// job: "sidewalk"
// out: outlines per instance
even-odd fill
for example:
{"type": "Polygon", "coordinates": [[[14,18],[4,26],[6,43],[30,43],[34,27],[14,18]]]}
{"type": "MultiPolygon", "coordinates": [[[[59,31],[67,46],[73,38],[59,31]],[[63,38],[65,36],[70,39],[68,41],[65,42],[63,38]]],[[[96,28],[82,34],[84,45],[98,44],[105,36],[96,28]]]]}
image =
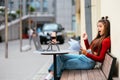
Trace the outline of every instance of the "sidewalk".
{"type": "MultiPolygon", "coordinates": [[[[35,49],[33,42],[32,45],[32,49],[28,51],[24,52],[20,52],[20,41],[18,40],[14,40],[16,41],[9,41],[8,46],[9,44],[8,49],[9,47],[8,53],[9,51],[8,55],[8,59],[5,58],[5,43],[0,43],[0,80],[43,80],[44,76],[46,76],[48,72],[47,70],[50,65],[52,62],[52,57],[50,54],[49,56],[37,54],[33,53],[33,52],[35,49]]],[[[60,48],[63,49],[68,48],[67,46],[69,45],[60,45],[60,48]]],[[[28,44],[28,40],[23,40],[23,45],[27,45],[28,44]]],[[[44,48],[48,46],[47,45],[43,45],[44,48]]]]}
{"type": "MultiPolygon", "coordinates": [[[[5,58],[5,43],[0,43],[0,80],[37,80],[35,76],[38,72],[39,70],[39,73],[42,69],[42,73],[39,74],[44,75],[42,74],[46,75],[47,73],[47,69],[49,65],[48,63],[52,63],[52,57],[50,56],[46,56],[38,54],[33,53],[33,52],[35,49],[33,43],[32,44],[32,49],[30,51],[24,52],[20,52],[19,43],[21,42],[18,40],[14,40],[16,41],[9,41],[9,45],[8,49],[9,47],[8,53],[9,51],[8,59],[5,58]]],[[[28,42],[28,40],[24,40],[23,43],[23,44],[27,44],[28,42]]]]}

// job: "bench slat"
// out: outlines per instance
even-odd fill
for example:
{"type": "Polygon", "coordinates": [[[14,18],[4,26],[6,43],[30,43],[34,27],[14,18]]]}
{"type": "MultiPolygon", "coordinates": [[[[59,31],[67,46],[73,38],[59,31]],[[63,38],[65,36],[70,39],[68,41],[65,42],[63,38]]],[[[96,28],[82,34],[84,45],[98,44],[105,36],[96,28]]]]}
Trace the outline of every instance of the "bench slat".
{"type": "Polygon", "coordinates": [[[95,80],[101,80],[101,76],[99,72],[98,73],[98,69],[93,69],[94,77],[95,75],[95,80]]]}
{"type": "Polygon", "coordinates": [[[81,77],[81,72],[82,71],[78,70],[73,71],[75,72],[75,80],[82,80],[81,77]]]}
{"type": "Polygon", "coordinates": [[[87,74],[86,73],[87,71],[85,70],[81,70],[82,78],[82,80],[88,80],[87,74]]]}
{"type": "Polygon", "coordinates": [[[75,79],[75,75],[73,74],[75,74],[74,70],[69,70],[69,73],[68,80],[74,80],[75,79]]]}
{"type": "Polygon", "coordinates": [[[113,72],[111,71],[112,67],[111,66],[115,64],[112,64],[116,62],[114,60],[116,59],[108,54],[106,54],[105,59],[102,65],[102,70],[107,79],[109,79],[110,75],[110,72],[113,72]]]}
{"type": "Polygon", "coordinates": [[[59,80],[68,80],[69,70],[65,70],[62,74],[61,79],[59,80]]]}
{"type": "Polygon", "coordinates": [[[102,80],[107,80],[105,76],[101,70],[102,69],[99,69],[100,75],[101,73],[102,80]]]}
{"type": "Polygon", "coordinates": [[[92,70],[66,70],[64,71],[60,80],[107,80],[104,75],[102,71],[100,70],[102,69],[94,69],[92,70]],[[67,72],[67,76],[66,74],[67,72]]]}
{"type": "Polygon", "coordinates": [[[87,71],[88,75],[88,79],[91,80],[95,80],[93,71],[91,70],[89,70],[87,71]]]}
{"type": "Polygon", "coordinates": [[[101,69],[93,69],[95,80],[104,80],[102,79],[108,80],[104,78],[106,77],[102,75],[101,74],[99,70],[101,69]]]}

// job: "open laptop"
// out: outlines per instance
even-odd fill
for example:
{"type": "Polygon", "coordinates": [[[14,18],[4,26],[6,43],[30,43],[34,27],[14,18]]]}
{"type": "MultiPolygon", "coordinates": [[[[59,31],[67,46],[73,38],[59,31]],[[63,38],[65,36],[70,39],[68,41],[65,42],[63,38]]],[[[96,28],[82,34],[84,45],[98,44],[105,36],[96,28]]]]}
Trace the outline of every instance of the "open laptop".
{"type": "MultiPolygon", "coordinates": [[[[47,49],[51,46],[48,45],[48,48],[46,49],[43,49],[41,43],[40,44],[40,39],[38,35],[37,34],[34,38],[33,36],[33,41],[36,49],[37,50],[32,53],[37,53],[46,52],[55,51],[60,52],[58,51],[67,52],[74,52],[74,50],[67,50],[69,49],[63,50],[58,49],[60,50],[51,50],[47,49]]],[[[60,46],[56,45],[57,48],[60,48],[58,47],[60,46]]]]}
{"type": "MultiPolygon", "coordinates": [[[[37,52],[44,52],[44,51],[54,51],[54,50],[52,50],[50,49],[50,45],[48,44],[48,48],[44,49],[42,47],[41,43],[40,43],[40,39],[38,35],[32,37],[35,46],[35,48],[37,52]]],[[[57,46],[57,47],[59,47],[57,46]]],[[[55,51],[56,51],[56,50],[55,51]]]]}
{"type": "Polygon", "coordinates": [[[32,37],[35,47],[37,51],[44,51],[42,48],[40,41],[39,35],[38,37],[37,35],[32,37]]]}

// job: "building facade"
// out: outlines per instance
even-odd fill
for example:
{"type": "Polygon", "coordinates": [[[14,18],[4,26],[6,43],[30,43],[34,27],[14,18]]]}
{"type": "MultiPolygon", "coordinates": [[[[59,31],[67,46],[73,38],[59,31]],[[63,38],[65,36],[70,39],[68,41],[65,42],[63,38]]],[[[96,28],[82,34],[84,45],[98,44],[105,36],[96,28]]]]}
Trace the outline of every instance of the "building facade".
{"type": "MultiPolygon", "coordinates": [[[[22,11],[22,16],[23,16],[29,15],[29,6],[31,6],[35,8],[35,11],[30,16],[31,19],[38,24],[42,24],[51,22],[56,23],[58,23],[62,25],[65,29],[65,31],[76,31],[77,29],[76,23],[75,8],[75,0],[8,0],[8,5],[9,11],[13,11],[17,12],[15,11],[20,10],[21,7],[22,11]]],[[[1,0],[0,5],[3,6],[4,6],[4,2],[5,4],[4,0],[1,0]]],[[[0,32],[3,33],[4,33],[4,31],[0,32]]]]}
{"type": "MultiPolygon", "coordinates": [[[[29,6],[31,6],[35,8],[35,12],[36,12],[42,16],[42,15],[46,14],[46,16],[53,15],[54,17],[54,21],[52,22],[60,23],[65,29],[70,30],[74,30],[74,32],[76,28],[75,21],[75,0],[9,0],[8,2],[8,6],[11,11],[15,11],[19,10],[20,6],[22,8],[23,16],[29,14],[29,9],[28,11],[29,6]]],[[[1,3],[3,7],[4,0],[0,2],[0,5],[1,3]]]]}

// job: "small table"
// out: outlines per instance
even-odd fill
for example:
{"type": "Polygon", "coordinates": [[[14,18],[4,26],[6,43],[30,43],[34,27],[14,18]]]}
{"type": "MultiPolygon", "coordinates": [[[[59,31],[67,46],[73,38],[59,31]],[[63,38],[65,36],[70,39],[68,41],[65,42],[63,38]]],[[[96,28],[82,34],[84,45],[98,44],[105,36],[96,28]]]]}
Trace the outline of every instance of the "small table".
{"type": "Polygon", "coordinates": [[[53,55],[53,59],[54,67],[54,80],[57,80],[57,72],[56,63],[57,65],[56,59],[56,55],[68,54],[68,53],[72,51],[68,50],[64,50],[56,51],[52,50],[54,51],[44,51],[40,53],[43,55],[53,55]]]}

